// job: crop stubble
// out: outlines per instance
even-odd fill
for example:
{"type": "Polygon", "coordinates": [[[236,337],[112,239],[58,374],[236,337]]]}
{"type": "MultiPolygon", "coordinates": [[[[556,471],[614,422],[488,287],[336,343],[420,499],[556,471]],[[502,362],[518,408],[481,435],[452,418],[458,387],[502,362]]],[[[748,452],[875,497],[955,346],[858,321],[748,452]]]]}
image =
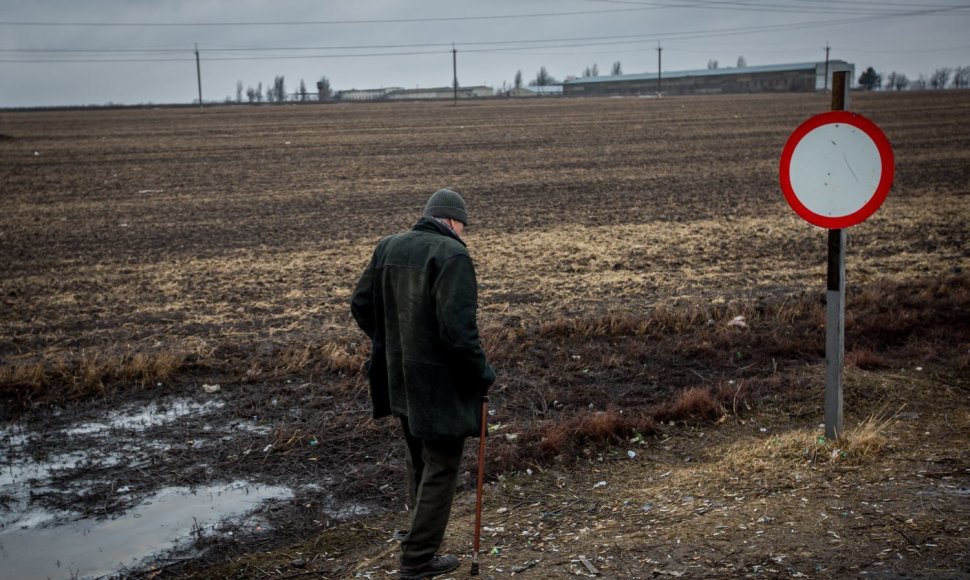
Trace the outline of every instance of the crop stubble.
{"type": "MultiPolygon", "coordinates": [[[[823,96],[511,101],[314,106],[214,108],[202,113],[186,109],[24,112],[5,113],[0,153],[3,182],[2,243],[3,357],[9,365],[95,349],[193,351],[192,343],[254,350],[264,340],[352,340],[345,306],[353,283],[377,238],[410,226],[428,193],[447,185],[466,195],[472,216],[467,238],[480,270],[483,327],[514,318],[534,322],[556,317],[646,310],[676,300],[726,301],[818,289],[823,275],[824,235],[801,221],[786,207],[777,187],[777,158],[786,136],[801,120],[828,107],[823,96]]],[[[879,123],[896,147],[897,182],[883,209],[849,235],[849,283],[939,274],[962,266],[966,259],[967,185],[970,180],[970,99],[963,91],[950,94],[853,95],[853,107],[879,123]]]]}

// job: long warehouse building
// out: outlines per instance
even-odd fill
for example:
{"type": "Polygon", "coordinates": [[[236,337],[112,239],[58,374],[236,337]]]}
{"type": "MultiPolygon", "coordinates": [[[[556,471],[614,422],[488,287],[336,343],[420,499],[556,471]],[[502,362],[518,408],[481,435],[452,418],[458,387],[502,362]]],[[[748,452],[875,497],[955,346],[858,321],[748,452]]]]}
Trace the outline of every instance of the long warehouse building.
{"type": "Polygon", "coordinates": [[[831,60],[827,62],[820,62],[729,68],[720,68],[673,72],[632,74],[611,76],[577,78],[563,83],[563,96],[592,96],[655,95],[659,93],[665,95],[777,92],[812,92],[831,87],[831,76],[836,70],[849,72],[850,82],[854,77],[854,64],[839,60],[831,60]]]}

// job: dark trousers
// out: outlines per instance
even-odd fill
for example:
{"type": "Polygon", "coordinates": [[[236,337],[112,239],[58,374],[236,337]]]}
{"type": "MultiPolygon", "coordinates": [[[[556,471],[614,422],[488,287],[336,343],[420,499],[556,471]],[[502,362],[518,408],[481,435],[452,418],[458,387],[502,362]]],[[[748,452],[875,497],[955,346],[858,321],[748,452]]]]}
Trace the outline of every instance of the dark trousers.
{"type": "Polygon", "coordinates": [[[457,477],[464,445],[464,437],[446,437],[430,440],[418,439],[409,432],[407,419],[402,417],[401,422],[408,449],[406,458],[408,477],[409,504],[411,513],[410,531],[402,542],[402,566],[418,566],[430,560],[440,548],[448,522],[457,484],[457,477]]]}

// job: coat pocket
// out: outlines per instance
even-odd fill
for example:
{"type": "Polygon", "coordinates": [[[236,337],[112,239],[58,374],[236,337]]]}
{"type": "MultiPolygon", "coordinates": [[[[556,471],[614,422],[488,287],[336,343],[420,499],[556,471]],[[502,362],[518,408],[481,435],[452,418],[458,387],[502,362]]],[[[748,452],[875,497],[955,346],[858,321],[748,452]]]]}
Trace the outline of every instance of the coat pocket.
{"type": "Polygon", "coordinates": [[[429,439],[444,436],[466,436],[477,431],[477,421],[475,415],[474,397],[468,397],[458,390],[448,365],[405,360],[404,365],[404,377],[407,395],[407,409],[409,424],[412,434],[420,438],[429,439]]]}

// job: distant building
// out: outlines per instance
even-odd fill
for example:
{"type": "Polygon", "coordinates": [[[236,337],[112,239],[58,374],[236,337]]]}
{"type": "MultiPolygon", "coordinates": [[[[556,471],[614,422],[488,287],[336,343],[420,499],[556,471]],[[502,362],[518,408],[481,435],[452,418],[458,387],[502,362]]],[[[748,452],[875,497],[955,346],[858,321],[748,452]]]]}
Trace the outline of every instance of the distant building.
{"type": "MultiPolygon", "coordinates": [[[[850,79],[854,77],[854,64],[839,60],[832,60],[827,63],[821,62],[730,68],[720,68],[673,72],[663,72],[659,80],[660,92],[666,95],[775,92],[811,92],[824,89],[826,85],[826,67],[828,74],[827,86],[832,87],[831,76],[835,71],[848,71],[850,79]]],[[[658,91],[658,73],[653,73],[578,78],[563,83],[564,96],[656,95],[658,91]]]]}
{"type": "Polygon", "coordinates": [[[562,97],[562,85],[545,85],[543,86],[536,86],[520,87],[509,91],[508,94],[511,97],[562,97]]]}
{"type": "MultiPolygon", "coordinates": [[[[451,87],[437,87],[435,88],[397,89],[387,94],[386,98],[390,100],[412,100],[435,99],[447,99],[455,97],[455,90],[451,87]]],[[[489,97],[493,96],[494,92],[491,87],[483,86],[473,86],[469,87],[459,87],[457,91],[457,97],[463,99],[489,97]]]]}
{"type": "MultiPolygon", "coordinates": [[[[390,87],[388,88],[360,90],[354,89],[336,92],[335,96],[336,100],[355,101],[388,100],[413,100],[436,99],[447,99],[454,98],[455,92],[452,87],[445,87],[406,89],[399,87],[390,87]]],[[[485,86],[474,86],[470,87],[459,87],[457,97],[463,99],[489,97],[494,95],[493,88],[485,86]]]]}
{"type": "Polygon", "coordinates": [[[359,90],[354,89],[339,91],[334,94],[335,100],[354,101],[366,101],[384,99],[388,93],[399,90],[404,90],[399,87],[389,87],[387,88],[359,90]]]}

